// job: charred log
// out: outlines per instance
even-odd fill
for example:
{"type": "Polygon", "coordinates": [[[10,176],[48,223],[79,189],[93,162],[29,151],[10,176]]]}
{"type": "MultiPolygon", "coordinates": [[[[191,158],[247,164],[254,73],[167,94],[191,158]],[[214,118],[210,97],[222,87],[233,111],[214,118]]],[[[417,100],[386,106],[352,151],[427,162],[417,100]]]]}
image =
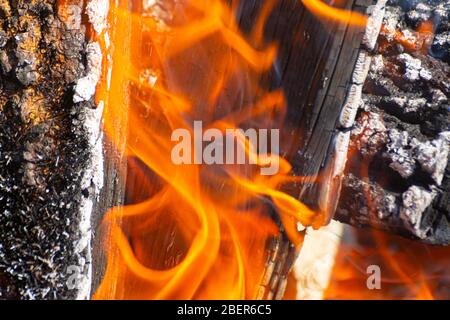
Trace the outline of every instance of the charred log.
{"type": "MultiPolygon", "coordinates": [[[[385,1],[360,0],[347,2],[345,8],[364,13],[369,5],[370,20],[366,29],[316,18],[297,1],[283,1],[276,4],[268,20],[264,34],[266,41],[279,43],[280,54],[265,82],[283,90],[287,98],[288,115],[282,139],[287,147],[280,152],[293,164],[295,175],[306,177],[306,182],[285,186],[285,190],[313,208],[326,213],[321,224],[329,221],[337,208],[336,219],[355,225],[370,226],[433,243],[448,244],[450,240],[449,120],[448,6],[437,1],[391,1],[385,9],[385,1]],[[417,31],[423,23],[432,20],[435,33],[417,31]],[[406,31],[399,37],[397,28],[406,31]]],[[[98,224],[103,213],[114,204],[123,204],[125,195],[124,182],[117,169],[126,167],[122,154],[102,138],[100,128],[101,105],[96,107],[93,99],[102,61],[102,53],[96,42],[89,42],[86,31],[99,34],[104,27],[105,1],[63,1],[61,5],[49,0],[32,3],[25,1],[10,2],[0,0],[0,209],[0,298],[87,298],[90,288],[101,280],[103,262],[101,238],[94,240],[95,256],[91,257],[91,227],[98,224]],[[76,271],[83,284],[70,289],[67,284],[76,271]],[[92,258],[96,267],[93,281],[91,277],[92,258]],[[106,149],[107,160],[104,164],[102,147],[106,149]]],[[[286,278],[298,252],[287,237],[277,213],[273,209],[273,219],[278,223],[281,233],[267,242],[267,262],[258,298],[281,298],[286,284],[286,278]]],[[[264,4],[263,0],[241,1],[238,19],[243,32],[250,29],[264,4]]],[[[138,198],[131,173],[127,190],[138,198]]],[[[162,262],[176,263],[173,252],[167,252],[162,262]]],[[[117,124],[117,130],[123,132],[125,124],[117,124]]]]}
{"type": "Polygon", "coordinates": [[[336,218],[354,225],[370,226],[435,244],[450,244],[450,204],[449,200],[450,184],[449,148],[450,111],[448,107],[450,79],[450,68],[445,54],[437,48],[448,29],[449,8],[438,1],[417,1],[413,4],[405,1],[389,1],[384,19],[384,27],[377,40],[377,48],[371,53],[372,59],[369,73],[364,85],[361,103],[356,120],[351,130],[350,148],[341,197],[336,218]],[[432,29],[420,32],[417,28],[433,21],[432,29]]]}
{"type": "Polygon", "coordinates": [[[0,298],[15,299],[46,299],[89,298],[91,276],[91,214],[103,181],[102,170],[102,143],[100,127],[101,107],[96,109],[92,91],[98,78],[102,59],[98,44],[87,42],[83,10],[83,1],[69,1],[61,2],[46,0],[37,2],[23,1],[0,1],[0,241],[0,298]],[[87,89],[86,79],[92,80],[87,89]]]}
{"type": "MultiPolygon", "coordinates": [[[[331,219],[339,198],[332,196],[338,194],[340,186],[339,176],[342,172],[346,157],[348,140],[343,133],[336,130],[344,101],[349,87],[354,84],[353,73],[354,67],[361,58],[362,44],[366,28],[351,26],[331,20],[318,18],[304,7],[300,1],[283,1],[277,1],[267,22],[264,35],[267,42],[279,43],[279,54],[268,80],[272,87],[281,88],[287,97],[288,113],[283,130],[285,134],[282,138],[284,148],[281,152],[293,165],[294,175],[306,177],[304,183],[295,183],[285,186],[284,190],[310,206],[328,213],[327,219],[331,219]],[[327,173],[327,181],[333,183],[319,183],[317,178],[323,174],[323,167],[335,168],[327,173]]],[[[268,242],[268,251],[274,253],[268,259],[266,272],[262,285],[261,297],[270,298],[282,298],[288,274],[299,251],[289,241],[286,235],[283,235],[268,242]]],[[[244,32],[252,26],[265,1],[243,1],[240,10],[240,23],[244,32]]],[[[365,14],[369,5],[373,4],[373,0],[345,1],[345,9],[365,14]]],[[[283,231],[283,228],[275,212],[274,217],[283,231]]],[[[364,80],[356,80],[361,85],[364,80]]]]}

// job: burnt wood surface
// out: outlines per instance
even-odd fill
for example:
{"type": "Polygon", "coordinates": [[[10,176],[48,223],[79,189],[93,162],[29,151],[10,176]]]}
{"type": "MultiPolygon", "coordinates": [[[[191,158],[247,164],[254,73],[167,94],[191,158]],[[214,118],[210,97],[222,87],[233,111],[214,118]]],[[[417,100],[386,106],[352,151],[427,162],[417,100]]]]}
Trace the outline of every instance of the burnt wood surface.
{"type": "Polygon", "coordinates": [[[55,1],[20,1],[0,1],[0,248],[0,299],[48,299],[75,298],[78,293],[77,289],[70,290],[66,284],[70,275],[67,268],[72,265],[78,266],[81,274],[86,274],[88,267],[85,263],[86,251],[77,248],[83,236],[79,226],[82,219],[81,208],[84,198],[89,197],[89,191],[82,188],[83,177],[90,155],[88,139],[83,123],[86,110],[93,108],[93,102],[73,103],[73,84],[84,75],[85,43],[84,29],[71,28],[60,19],[55,1]]]}
{"type": "MultiPolygon", "coordinates": [[[[315,209],[327,211],[329,219],[339,199],[337,219],[356,225],[368,225],[435,243],[448,243],[448,213],[449,172],[448,164],[441,179],[417,154],[408,151],[413,160],[412,174],[404,178],[398,171],[406,167],[392,165],[395,153],[388,145],[407,131],[405,150],[437,145],[448,138],[444,133],[448,128],[448,58],[445,54],[445,40],[430,45],[440,57],[418,50],[402,50],[421,62],[436,77],[432,80],[385,87],[386,83],[403,77],[407,57],[398,58],[400,47],[389,43],[386,50],[388,71],[371,70],[364,86],[363,101],[367,106],[359,111],[355,125],[343,128],[338,121],[350,89],[357,59],[364,47],[361,43],[365,29],[314,17],[299,1],[279,0],[270,15],[264,33],[267,43],[276,41],[281,49],[269,77],[270,86],[283,89],[287,99],[288,115],[282,133],[282,153],[292,164],[296,175],[306,177],[306,182],[285,186],[285,190],[315,209]],[[341,199],[337,198],[341,181],[332,187],[336,198],[323,197],[326,180],[318,180],[335,159],[337,138],[350,131],[352,135],[341,199]],[[415,223],[404,219],[406,211],[401,216],[402,204],[409,198],[418,202],[432,198],[415,223]],[[404,105],[392,98],[406,96],[407,100],[424,98],[428,109],[422,111],[419,100],[418,113],[404,111],[404,105]],[[361,128],[368,123],[377,130],[361,145],[361,128]],[[411,146],[412,137],[417,139],[424,147],[411,146]],[[361,167],[362,162],[368,165],[368,175],[361,167]],[[395,211],[382,214],[386,208],[395,211]],[[424,97],[420,96],[419,90],[425,90],[424,97]],[[373,143],[379,135],[380,143],[373,143]]],[[[41,1],[37,5],[18,0],[16,7],[1,0],[0,19],[3,23],[0,32],[0,144],[0,210],[0,278],[0,298],[74,298],[77,292],[67,291],[67,265],[80,263],[72,245],[80,234],[63,223],[68,218],[77,221],[80,202],[91,191],[80,188],[82,173],[89,159],[89,148],[83,148],[88,139],[78,117],[84,108],[94,108],[93,100],[73,104],[73,84],[85,73],[86,41],[84,30],[67,28],[58,17],[55,1],[41,1]],[[28,107],[39,107],[42,98],[45,117],[37,120],[28,107]],[[40,237],[42,227],[47,236],[44,242],[40,237]],[[61,238],[66,231],[71,241],[61,238]],[[59,209],[61,202],[70,206],[59,209]],[[56,255],[51,249],[60,246],[56,255]],[[56,278],[48,276],[58,270],[56,278]],[[53,261],[53,268],[49,268],[48,261],[53,261]]],[[[297,254],[296,250],[283,233],[267,242],[267,266],[259,298],[282,298],[287,276],[297,254]]],[[[104,188],[94,206],[93,226],[98,225],[104,212],[113,205],[122,204],[125,196],[125,162],[122,154],[105,138],[104,188]]],[[[238,19],[244,33],[252,26],[263,4],[263,0],[241,1],[238,19]]],[[[94,268],[93,291],[100,281],[105,263],[101,248],[104,238],[94,236],[94,268]]],[[[370,0],[346,1],[346,9],[365,12],[370,0]]],[[[128,192],[133,190],[133,172],[128,175],[128,192]]],[[[371,53],[372,59],[380,53],[381,36],[377,48],[371,53]]],[[[448,25],[444,25],[441,32],[448,32],[448,25]]],[[[274,213],[274,219],[282,226],[274,213]]]]}
{"type": "MultiPolygon", "coordinates": [[[[264,29],[264,37],[267,43],[277,42],[280,52],[271,71],[264,80],[268,82],[271,89],[282,88],[287,98],[287,119],[281,131],[282,148],[281,152],[292,164],[296,175],[309,177],[307,183],[286,186],[285,190],[314,208],[319,208],[319,196],[322,185],[316,182],[321,169],[326,163],[327,159],[332,155],[337,123],[360,48],[361,40],[363,36],[363,28],[351,28],[347,25],[316,17],[303,6],[300,1],[281,0],[276,2],[264,29]]],[[[281,222],[273,210],[273,216],[282,231],[280,236],[267,240],[267,263],[265,272],[257,298],[274,299],[282,298],[288,275],[298,253],[285,234],[281,222]]],[[[128,165],[126,196],[126,203],[140,202],[148,196],[139,192],[152,189],[141,185],[147,183],[139,177],[151,175],[142,163],[133,159],[128,165]]],[[[250,32],[265,2],[261,0],[240,1],[237,18],[243,33],[250,32]]],[[[364,12],[370,1],[348,1],[345,8],[364,12]]],[[[174,263],[173,252],[166,252],[160,262],[163,267],[170,267],[174,263]]],[[[161,232],[174,237],[174,225],[163,228],[161,232]]],[[[96,263],[103,263],[99,257],[96,263]]]]}
{"type": "MultiPolygon", "coordinates": [[[[320,207],[320,194],[324,185],[317,182],[322,169],[333,156],[339,116],[349,87],[365,28],[357,27],[350,27],[346,24],[316,17],[304,7],[300,1],[284,1],[278,1],[268,19],[264,33],[266,41],[279,43],[279,53],[269,80],[273,87],[282,89],[287,99],[287,117],[281,132],[281,154],[287,158],[293,166],[294,175],[306,177],[306,182],[286,185],[284,190],[315,209],[329,209],[320,207]]],[[[264,289],[260,296],[264,298],[282,298],[286,284],[288,273],[292,266],[298,253],[283,233],[279,238],[274,238],[268,242],[268,250],[272,253],[268,259],[266,273],[262,285],[264,289]]],[[[244,31],[250,29],[264,2],[259,0],[242,1],[238,18],[244,31]]],[[[344,8],[364,13],[372,1],[347,1],[344,8]]]]}
{"type": "Polygon", "coordinates": [[[362,101],[351,135],[351,140],[342,194],[336,216],[338,220],[358,226],[370,226],[428,243],[445,245],[450,243],[450,168],[449,164],[450,122],[449,100],[450,96],[450,68],[448,64],[448,41],[443,40],[449,31],[450,8],[441,1],[417,1],[409,2],[393,0],[388,2],[384,22],[385,27],[378,37],[377,46],[373,52],[370,70],[364,85],[362,101]],[[417,32],[420,25],[432,20],[432,30],[417,32]]]}
{"type": "MultiPolygon", "coordinates": [[[[123,190],[124,182],[119,172],[124,166],[122,154],[101,134],[101,108],[97,108],[93,97],[83,86],[78,87],[79,81],[100,71],[101,55],[98,44],[91,42],[89,34],[93,31],[85,13],[87,2],[79,0],[61,1],[20,1],[0,1],[0,246],[0,299],[85,299],[90,297],[92,275],[92,238],[94,234],[94,271],[101,270],[102,263],[99,237],[95,238],[95,230],[104,213],[112,206],[123,203],[123,190]]],[[[100,276],[94,276],[94,288],[100,276]]]]}

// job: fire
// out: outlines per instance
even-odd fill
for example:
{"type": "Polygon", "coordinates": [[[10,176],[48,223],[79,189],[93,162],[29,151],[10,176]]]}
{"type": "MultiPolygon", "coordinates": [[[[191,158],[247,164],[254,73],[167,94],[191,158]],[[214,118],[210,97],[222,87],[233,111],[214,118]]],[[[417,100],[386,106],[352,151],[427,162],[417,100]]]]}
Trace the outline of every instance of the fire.
{"type": "Polygon", "coordinates": [[[425,54],[429,49],[433,40],[434,36],[433,24],[431,20],[423,22],[419,25],[417,29],[414,33],[401,31],[402,30],[390,30],[383,24],[381,28],[381,33],[388,36],[392,36],[395,42],[400,44],[406,48],[407,50],[412,52],[416,51],[420,51],[425,54]]]}
{"type": "Polygon", "coordinates": [[[344,9],[336,8],[325,3],[319,0],[301,0],[305,7],[320,18],[325,19],[329,19],[334,20],[341,23],[350,24],[356,26],[365,27],[367,22],[367,17],[364,15],[359,13],[344,9]]]}
{"type": "MultiPolygon", "coordinates": [[[[270,215],[275,208],[291,241],[300,247],[304,233],[297,231],[297,223],[310,226],[320,215],[280,189],[283,184],[300,178],[290,177],[291,165],[276,153],[260,152],[245,135],[236,134],[236,144],[255,162],[237,165],[175,164],[171,156],[175,142],[171,138],[173,131],[181,128],[193,134],[193,121],[202,121],[205,129],[213,128],[225,134],[226,129],[281,129],[285,113],[285,100],[282,91],[267,89],[260,79],[271,67],[276,57],[276,45],[264,43],[262,33],[264,24],[273,3],[269,1],[250,35],[243,36],[235,20],[235,1],[230,7],[225,1],[201,0],[186,0],[170,9],[170,20],[150,13],[137,2],[129,9],[127,1],[121,1],[109,11],[111,48],[104,48],[111,56],[109,60],[110,76],[104,76],[96,98],[105,105],[104,124],[107,135],[128,157],[128,183],[127,206],[114,208],[105,215],[104,226],[107,231],[107,268],[102,282],[95,295],[95,299],[200,299],[208,298],[237,299],[257,297],[265,266],[265,248],[267,241],[278,235],[279,229],[270,215]],[[276,175],[261,176],[259,169],[275,158],[280,164],[276,175]],[[128,131],[123,128],[124,122],[129,124],[128,131]]],[[[163,6],[170,6],[170,1],[165,1],[163,6]]]]}
{"type": "MultiPolygon", "coordinates": [[[[419,300],[442,299],[448,299],[450,282],[450,248],[428,245],[415,240],[410,240],[375,230],[351,228],[347,227],[335,264],[329,286],[325,294],[325,299],[415,299],[419,300]],[[370,275],[368,271],[370,266],[379,267],[381,276],[379,288],[369,288],[367,281],[370,275]]],[[[410,53],[421,52],[426,54],[433,39],[433,21],[425,21],[413,32],[391,29],[383,24],[381,28],[381,35],[390,40],[388,41],[382,38],[380,51],[384,52],[394,43],[400,44],[410,53]]],[[[365,196],[368,203],[369,217],[377,214],[377,200],[372,198],[371,193],[367,190],[365,196]]],[[[358,162],[360,170],[359,175],[369,181],[369,161],[365,159],[358,162]]],[[[357,157],[356,151],[349,148],[348,158],[357,157]]]]}
{"type": "MultiPolygon", "coordinates": [[[[344,230],[344,235],[338,251],[328,288],[324,295],[324,299],[344,299],[367,300],[415,299],[420,300],[440,299],[448,297],[448,286],[450,282],[450,262],[449,258],[450,248],[428,245],[415,240],[411,240],[396,236],[374,229],[360,229],[347,226],[344,230]],[[370,280],[373,267],[379,270],[379,285],[374,287],[370,280]]],[[[372,197],[368,189],[365,193],[369,211],[369,217],[374,217],[377,213],[377,200],[372,197]]],[[[359,161],[359,175],[369,180],[369,160],[359,161]]],[[[349,148],[349,159],[358,157],[354,148],[349,148]]]]}
{"type": "MultiPolygon", "coordinates": [[[[235,19],[236,1],[215,0],[186,0],[172,6],[169,0],[158,6],[159,14],[135,1],[120,0],[110,8],[108,38],[104,34],[98,38],[109,58],[105,59],[104,74],[96,99],[104,103],[104,125],[106,133],[119,152],[125,152],[128,160],[127,187],[127,205],[114,208],[106,214],[103,224],[105,230],[107,265],[103,279],[93,298],[98,299],[240,299],[261,297],[259,286],[264,275],[266,258],[265,248],[269,240],[279,235],[279,228],[271,217],[275,209],[290,240],[299,248],[305,234],[298,231],[298,224],[319,226],[324,213],[314,211],[282,190],[282,185],[302,179],[292,176],[289,162],[277,154],[263,152],[245,135],[237,133],[234,137],[236,144],[252,162],[241,164],[176,164],[171,157],[176,142],[172,138],[173,130],[184,129],[194,137],[194,121],[201,121],[205,129],[218,130],[225,138],[228,129],[278,129],[283,127],[286,103],[283,91],[268,89],[261,80],[273,65],[277,54],[276,45],[264,42],[263,31],[265,22],[277,1],[266,1],[252,30],[247,34],[242,34],[235,19]],[[279,164],[278,174],[266,176],[259,174],[275,157],[279,164]]],[[[420,244],[412,244],[405,240],[392,240],[375,231],[371,247],[360,249],[356,243],[346,244],[339,254],[327,298],[383,298],[399,296],[405,293],[397,291],[400,284],[408,297],[423,299],[433,297],[435,289],[432,280],[439,270],[425,269],[424,259],[446,256],[440,249],[432,250],[420,244]],[[389,277],[382,279],[384,291],[371,291],[360,287],[366,280],[365,266],[378,263],[390,270],[389,277]]],[[[302,0],[303,4],[318,17],[359,26],[365,26],[366,16],[330,6],[318,0],[302,0]]],[[[425,23],[418,32],[425,35],[430,32],[425,23]]]]}
{"type": "Polygon", "coordinates": [[[448,258],[450,252],[449,248],[427,245],[395,236],[390,236],[379,231],[372,231],[352,229],[347,229],[348,234],[341,246],[337,257],[330,284],[324,297],[328,299],[414,299],[423,300],[448,298],[448,288],[450,281],[450,262],[448,258]],[[372,265],[380,266],[381,274],[380,288],[368,289],[367,284],[368,273],[367,268],[372,265]]]}

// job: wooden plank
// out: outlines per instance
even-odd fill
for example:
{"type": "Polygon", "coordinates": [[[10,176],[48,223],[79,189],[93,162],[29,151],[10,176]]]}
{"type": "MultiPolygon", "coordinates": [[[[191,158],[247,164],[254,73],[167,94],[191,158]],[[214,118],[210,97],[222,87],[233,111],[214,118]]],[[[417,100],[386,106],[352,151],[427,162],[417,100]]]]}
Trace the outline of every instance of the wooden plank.
{"type": "MultiPolygon", "coordinates": [[[[306,183],[286,185],[284,190],[311,206],[317,209],[321,185],[315,181],[332,150],[339,116],[348,90],[351,77],[361,45],[363,30],[359,28],[350,28],[344,24],[338,24],[332,21],[320,20],[304,8],[300,1],[279,1],[268,19],[265,34],[266,41],[279,43],[279,53],[271,79],[273,86],[282,88],[287,99],[288,107],[286,121],[283,125],[282,138],[283,143],[281,152],[291,162],[296,175],[309,177],[306,183]]],[[[268,298],[281,297],[286,283],[287,273],[291,267],[297,253],[294,247],[286,244],[287,237],[283,235],[267,245],[269,252],[275,252],[276,262],[269,262],[267,270],[273,274],[268,279],[262,296],[268,298]],[[287,255],[294,258],[286,260],[287,255]],[[273,270],[284,270],[281,273],[273,270]]],[[[262,1],[244,1],[240,11],[241,16],[240,20],[244,30],[249,28],[262,5],[262,1]]],[[[348,1],[345,8],[364,12],[370,1],[361,2],[357,5],[352,1],[348,1]]]]}

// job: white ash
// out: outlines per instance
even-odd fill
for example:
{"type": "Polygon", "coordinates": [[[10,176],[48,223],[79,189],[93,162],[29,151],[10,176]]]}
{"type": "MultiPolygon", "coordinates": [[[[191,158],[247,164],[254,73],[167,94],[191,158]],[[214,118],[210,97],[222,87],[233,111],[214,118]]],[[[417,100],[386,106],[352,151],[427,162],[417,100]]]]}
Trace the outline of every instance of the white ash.
{"type": "Polygon", "coordinates": [[[421,142],[414,138],[411,139],[406,131],[401,132],[395,129],[391,129],[388,134],[388,143],[385,145],[387,150],[384,155],[391,160],[390,167],[396,171],[404,178],[410,177],[414,172],[416,168],[416,160],[425,172],[429,173],[438,186],[441,184],[448,161],[450,138],[450,132],[442,132],[436,139],[429,141],[421,142]]]}
{"type": "Polygon", "coordinates": [[[381,33],[385,36],[388,41],[390,41],[394,40],[395,35],[398,28],[398,24],[400,19],[401,11],[401,9],[397,7],[388,7],[386,10],[384,17],[383,24],[383,30],[381,33]]]}
{"type": "Polygon", "coordinates": [[[450,31],[446,31],[439,34],[436,34],[433,41],[431,50],[438,56],[442,56],[445,61],[445,57],[447,57],[447,62],[450,55],[450,31]]]}
{"type": "Polygon", "coordinates": [[[427,101],[425,98],[419,97],[418,98],[408,97],[404,95],[400,96],[395,96],[390,98],[386,98],[386,102],[391,102],[397,106],[397,107],[402,108],[403,112],[407,113],[414,112],[418,112],[419,110],[427,105],[427,101]]]}
{"type": "Polygon", "coordinates": [[[370,71],[373,73],[377,74],[382,73],[382,72],[384,69],[384,64],[383,57],[381,54],[377,54],[372,58],[372,62],[370,67],[370,71]]]}
{"type": "Polygon", "coordinates": [[[109,9],[109,0],[90,0],[86,7],[86,12],[88,16],[89,20],[97,34],[101,34],[104,28],[106,28],[107,22],[107,17],[109,9]]]}
{"type": "Polygon", "coordinates": [[[380,219],[385,219],[390,216],[396,213],[398,209],[397,208],[396,197],[391,194],[387,193],[383,195],[385,196],[379,198],[378,201],[379,201],[377,207],[377,214],[380,219]]]}
{"type": "Polygon", "coordinates": [[[424,80],[428,81],[432,79],[432,75],[430,71],[424,68],[422,68],[419,73],[420,78],[424,79],[424,80]]]}
{"type": "Polygon", "coordinates": [[[355,123],[355,127],[352,131],[352,142],[363,156],[372,156],[379,151],[379,146],[385,143],[387,135],[386,134],[386,129],[381,115],[373,112],[367,112],[357,119],[359,120],[355,123]]]}
{"type": "Polygon", "coordinates": [[[412,56],[406,53],[403,53],[399,55],[398,54],[397,59],[404,64],[405,70],[404,78],[410,81],[414,81],[419,80],[420,76],[419,74],[422,68],[420,60],[412,57],[412,56]]]}
{"type": "Polygon", "coordinates": [[[385,156],[391,160],[390,167],[396,171],[404,178],[410,177],[414,172],[416,166],[414,158],[412,156],[412,148],[419,143],[415,138],[410,139],[407,131],[399,131],[395,129],[391,129],[388,133],[388,141],[386,145],[386,149],[385,156]]]}
{"type": "MultiPolygon", "coordinates": [[[[90,299],[92,276],[92,263],[91,242],[92,238],[91,219],[94,203],[98,198],[104,182],[103,153],[103,132],[101,127],[104,104],[101,100],[96,109],[84,109],[85,117],[84,126],[87,133],[89,147],[92,153],[81,183],[82,189],[89,190],[89,196],[83,199],[80,207],[81,219],[79,227],[81,236],[79,241],[76,245],[76,252],[87,252],[84,256],[79,258],[79,266],[87,271],[80,280],[79,287],[77,294],[77,299],[90,299]]],[[[96,86],[99,81],[101,75],[103,55],[100,46],[98,42],[92,42],[87,45],[86,53],[87,55],[87,75],[78,81],[76,87],[74,97],[74,102],[88,101],[94,96],[96,86]]],[[[86,11],[89,17],[89,21],[93,26],[95,31],[100,34],[106,26],[109,7],[109,0],[92,0],[87,4],[86,11]]],[[[109,40],[109,35],[105,33],[105,40],[109,40]]]]}
{"type": "Polygon", "coordinates": [[[87,45],[86,51],[87,53],[87,75],[84,77],[78,80],[75,89],[73,100],[76,103],[83,101],[87,101],[91,99],[94,95],[96,86],[100,78],[101,73],[102,59],[102,54],[100,46],[97,42],[92,42],[87,45]]]}
{"type": "Polygon", "coordinates": [[[412,22],[415,26],[417,26],[422,22],[428,21],[431,18],[432,14],[432,9],[427,4],[423,3],[418,3],[414,9],[415,10],[412,10],[408,11],[406,15],[408,20],[412,22]]]}
{"type": "Polygon", "coordinates": [[[371,64],[371,58],[367,51],[363,50],[359,53],[352,76],[352,83],[358,85],[362,85],[367,77],[368,72],[371,64]]]}
{"type": "MultiPolygon", "coordinates": [[[[84,125],[89,138],[89,144],[92,154],[88,168],[84,174],[82,182],[82,188],[89,191],[90,196],[84,199],[80,208],[82,216],[80,224],[80,229],[81,237],[76,247],[77,252],[85,251],[87,253],[84,258],[80,263],[83,267],[87,264],[87,274],[81,279],[80,288],[78,292],[77,299],[89,299],[91,287],[92,267],[91,242],[92,235],[91,226],[91,216],[94,203],[98,198],[100,191],[103,187],[104,172],[103,169],[103,155],[101,122],[104,104],[101,100],[96,109],[86,109],[85,112],[86,117],[84,125]]],[[[102,54],[100,46],[98,42],[90,42],[87,47],[87,75],[78,81],[75,91],[74,98],[74,102],[78,102],[90,100],[94,96],[96,86],[100,79],[102,67],[102,54]]],[[[109,2],[106,0],[92,0],[87,4],[86,11],[89,17],[89,21],[93,26],[95,31],[100,34],[106,26],[109,7],[109,2]]],[[[105,34],[105,40],[109,39],[108,34],[105,34]]]]}
{"type": "Polygon", "coordinates": [[[433,12],[436,18],[441,19],[443,19],[448,17],[450,13],[450,3],[443,1],[443,2],[437,5],[433,12]]]}
{"type": "Polygon", "coordinates": [[[415,156],[420,164],[423,170],[429,173],[436,183],[437,185],[441,185],[445,170],[448,163],[448,159],[450,144],[450,131],[440,133],[437,139],[423,143],[419,144],[415,149],[415,156]]]}
{"type": "Polygon", "coordinates": [[[422,108],[427,105],[427,100],[424,98],[409,98],[411,99],[407,99],[405,106],[405,112],[416,112],[421,108],[422,108]]]}
{"type": "Polygon", "coordinates": [[[373,50],[375,46],[381,27],[385,11],[385,5],[388,0],[380,0],[374,5],[369,7],[368,10],[369,16],[367,22],[365,33],[362,40],[363,43],[369,51],[373,50]]]}
{"type": "Polygon", "coordinates": [[[344,128],[349,128],[353,125],[359,107],[362,102],[362,84],[352,84],[348,92],[347,97],[340,115],[339,122],[340,126],[344,128]]]}
{"type": "Polygon", "coordinates": [[[103,132],[101,128],[103,110],[104,106],[103,102],[100,102],[96,109],[84,109],[85,117],[84,126],[87,133],[89,146],[92,155],[83,176],[81,187],[84,190],[89,190],[89,196],[83,199],[80,206],[81,217],[79,226],[80,234],[80,240],[76,243],[75,252],[80,253],[85,252],[85,254],[80,256],[78,264],[80,268],[88,271],[80,278],[79,289],[77,295],[77,299],[89,299],[90,297],[92,270],[92,265],[91,242],[92,237],[91,222],[91,215],[93,210],[94,202],[98,200],[98,197],[103,186],[104,173],[103,162],[103,132]]]}
{"type": "Polygon", "coordinates": [[[432,99],[438,103],[444,103],[448,101],[448,99],[447,97],[441,90],[437,89],[432,89],[431,91],[432,95],[432,99]]]}
{"type": "Polygon", "coordinates": [[[437,194],[436,190],[429,191],[421,187],[413,185],[406,191],[402,195],[402,206],[400,210],[400,214],[404,220],[408,222],[408,226],[414,234],[418,237],[423,239],[427,237],[427,232],[430,228],[425,228],[421,225],[422,217],[423,212],[428,208],[437,194]]]}
{"type": "Polygon", "coordinates": [[[418,3],[415,9],[416,12],[427,14],[427,18],[426,16],[425,21],[426,19],[427,21],[431,14],[432,9],[428,5],[422,2],[420,3],[418,3]]]}
{"type": "Polygon", "coordinates": [[[415,32],[408,29],[404,29],[400,31],[402,35],[402,38],[410,43],[416,43],[417,41],[418,40],[415,32]]]}
{"type": "Polygon", "coordinates": [[[410,81],[415,81],[421,78],[425,80],[429,80],[433,77],[430,71],[423,67],[421,61],[418,59],[413,57],[407,53],[403,53],[397,56],[398,61],[402,62],[405,68],[404,78],[410,81]]]}
{"type": "Polygon", "coordinates": [[[90,219],[93,208],[93,201],[90,199],[84,199],[80,206],[81,219],[78,226],[80,234],[80,238],[76,244],[75,242],[75,252],[79,254],[77,266],[83,271],[85,271],[78,275],[77,295],[76,300],[86,300],[90,298],[91,289],[92,269],[91,239],[92,238],[91,223],[90,219]]]}

